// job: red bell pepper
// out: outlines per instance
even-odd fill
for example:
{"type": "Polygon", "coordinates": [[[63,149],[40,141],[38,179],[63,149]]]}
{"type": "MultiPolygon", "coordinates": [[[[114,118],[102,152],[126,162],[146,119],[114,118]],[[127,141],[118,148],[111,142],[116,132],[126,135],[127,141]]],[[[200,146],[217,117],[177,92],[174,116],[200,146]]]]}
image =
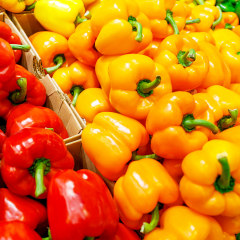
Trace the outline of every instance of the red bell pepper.
{"type": "Polygon", "coordinates": [[[13,107],[15,103],[15,105],[25,102],[32,103],[30,104],[41,106],[45,103],[46,99],[46,91],[44,86],[33,74],[28,71],[23,67],[19,65],[16,65],[15,70],[16,75],[15,80],[8,83],[4,85],[0,91],[0,117],[7,118],[10,111],[13,107]]]}
{"type": "Polygon", "coordinates": [[[0,128],[0,160],[2,156],[2,149],[5,139],[6,141],[6,136],[2,130],[0,128]]]}
{"type": "Polygon", "coordinates": [[[13,222],[1,222],[0,225],[0,239],[3,240],[42,240],[42,238],[33,230],[26,224],[25,224],[21,222],[15,221],[13,222]]]}
{"type": "Polygon", "coordinates": [[[63,138],[67,138],[68,134],[66,129],[62,121],[57,114],[53,111],[51,109],[26,103],[22,104],[14,107],[10,112],[8,116],[6,127],[6,136],[10,136],[18,132],[22,129],[28,127],[48,128],[51,129],[63,138]]]}
{"type": "Polygon", "coordinates": [[[115,235],[118,224],[118,212],[114,201],[107,187],[101,178],[96,174],[88,170],[80,170],[76,172],[71,170],[67,170],[57,174],[51,179],[47,201],[47,207],[49,224],[52,237],[52,239],[61,240],[79,240],[94,239],[94,237],[100,237],[103,239],[110,239],[115,235]]]}
{"type": "Polygon", "coordinates": [[[7,138],[3,146],[3,157],[1,165],[1,169],[2,177],[9,190],[20,195],[30,195],[34,197],[46,198],[49,182],[54,174],[64,169],[73,169],[74,165],[74,159],[67,149],[62,138],[51,130],[39,128],[24,128],[19,132],[7,138]]]}
{"type": "MultiPolygon", "coordinates": [[[[13,51],[11,47],[7,41],[1,38],[0,39],[0,90],[4,84],[15,79],[15,60],[13,51]]],[[[0,100],[1,98],[1,92],[0,94],[0,100]]],[[[1,109],[0,111],[1,113],[1,109]]]]}
{"type": "Polygon", "coordinates": [[[4,221],[8,222],[13,221],[20,221],[26,223],[30,228],[34,229],[39,225],[47,221],[47,212],[45,207],[40,203],[32,199],[25,197],[18,196],[11,192],[6,188],[0,188],[0,221],[4,221]]]}
{"type": "Polygon", "coordinates": [[[22,51],[20,50],[27,51],[31,48],[30,47],[29,45],[22,45],[21,41],[18,35],[12,32],[11,28],[5,23],[1,21],[0,22],[0,38],[2,38],[6,40],[7,42],[11,44],[13,50],[15,58],[15,62],[17,63],[20,59],[22,54],[22,51]]]}

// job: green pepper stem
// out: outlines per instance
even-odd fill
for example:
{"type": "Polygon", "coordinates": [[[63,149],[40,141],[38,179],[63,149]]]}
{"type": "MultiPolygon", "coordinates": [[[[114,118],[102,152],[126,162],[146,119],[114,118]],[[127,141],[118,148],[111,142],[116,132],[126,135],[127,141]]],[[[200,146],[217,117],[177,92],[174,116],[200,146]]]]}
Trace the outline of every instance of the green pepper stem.
{"type": "Polygon", "coordinates": [[[48,73],[52,73],[61,67],[66,60],[64,56],[65,55],[59,54],[61,55],[56,55],[53,60],[53,61],[56,65],[52,67],[46,68],[45,69],[46,72],[48,73]]]}
{"type": "Polygon", "coordinates": [[[196,59],[196,51],[193,49],[191,49],[187,51],[179,51],[177,56],[179,63],[180,64],[184,67],[188,67],[192,65],[192,64],[196,59]]]}
{"type": "Polygon", "coordinates": [[[230,110],[229,108],[228,112],[230,113],[230,116],[225,116],[218,121],[218,128],[222,131],[229,128],[234,126],[237,120],[238,114],[238,109],[230,110]]]}
{"type": "Polygon", "coordinates": [[[193,115],[192,114],[188,114],[186,115],[185,115],[182,122],[182,127],[186,130],[184,131],[190,132],[194,130],[196,126],[202,126],[209,129],[215,134],[217,134],[219,131],[218,127],[212,123],[208,121],[200,119],[194,119],[193,115]]]}
{"type": "Polygon", "coordinates": [[[140,232],[144,234],[150,233],[152,231],[157,227],[159,220],[159,206],[157,203],[157,205],[153,211],[152,214],[151,222],[150,223],[144,222],[142,226],[141,225],[141,229],[140,232]]]}
{"type": "Polygon", "coordinates": [[[195,0],[198,5],[204,5],[205,1],[204,3],[204,0],[195,0]]]}
{"type": "Polygon", "coordinates": [[[221,22],[223,17],[221,8],[218,6],[217,7],[219,11],[219,18],[214,21],[212,25],[212,29],[216,29],[215,28],[219,23],[220,25],[220,21],[221,22]]]}
{"type": "Polygon", "coordinates": [[[91,19],[92,16],[90,11],[88,10],[87,10],[84,15],[86,19],[91,19]]]}
{"type": "Polygon", "coordinates": [[[132,26],[134,32],[136,29],[137,33],[137,36],[136,34],[135,40],[138,42],[142,42],[142,36],[143,38],[142,29],[142,24],[137,21],[135,17],[129,16],[128,21],[132,26]]]}
{"type": "Polygon", "coordinates": [[[35,171],[35,179],[36,185],[35,196],[37,197],[44,193],[46,190],[46,188],[44,184],[44,173],[46,166],[44,162],[40,162],[36,168],[35,171]]]}
{"type": "Polygon", "coordinates": [[[48,237],[42,238],[42,240],[52,240],[50,229],[49,227],[48,230],[48,237]]]}
{"type": "Polygon", "coordinates": [[[84,89],[83,87],[79,86],[73,86],[70,91],[70,92],[73,97],[72,104],[75,108],[76,104],[78,97],[80,94],[84,89]]]}
{"type": "Polygon", "coordinates": [[[45,129],[52,131],[54,131],[54,128],[49,128],[45,127],[45,129]]]}
{"type": "Polygon", "coordinates": [[[143,159],[148,158],[149,158],[157,160],[159,159],[159,156],[155,154],[143,155],[138,155],[136,151],[135,150],[132,154],[132,160],[136,160],[134,161],[143,159]]]}
{"type": "Polygon", "coordinates": [[[81,18],[79,15],[76,17],[75,24],[77,24],[77,25],[82,23],[88,20],[87,18],[81,18]]]}
{"type": "Polygon", "coordinates": [[[234,28],[231,24],[227,23],[226,23],[224,27],[226,29],[232,30],[234,28]]]}
{"type": "Polygon", "coordinates": [[[10,44],[10,45],[13,50],[21,50],[25,52],[29,51],[30,50],[30,46],[28,45],[24,45],[14,44],[10,44]]]}
{"type": "Polygon", "coordinates": [[[85,237],[84,240],[94,240],[96,238],[94,237],[85,237]]]}
{"type": "Polygon", "coordinates": [[[196,19],[187,20],[186,23],[186,25],[197,23],[200,23],[201,22],[200,18],[196,18],[196,19]]]}
{"type": "Polygon", "coordinates": [[[33,4],[26,6],[25,11],[29,11],[35,8],[35,6],[37,2],[36,0],[33,4]]]}
{"type": "Polygon", "coordinates": [[[239,233],[234,236],[236,236],[236,240],[240,240],[240,233],[239,233]]]}
{"type": "Polygon", "coordinates": [[[173,17],[173,15],[172,11],[168,10],[167,9],[166,16],[165,20],[173,27],[174,33],[175,34],[179,34],[179,30],[177,25],[173,17]]]}
{"type": "Polygon", "coordinates": [[[25,78],[21,78],[17,80],[17,84],[20,88],[20,90],[16,90],[11,93],[10,93],[9,97],[10,101],[14,104],[18,104],[24,102],[27,94],[27,79],[25,78]]]}

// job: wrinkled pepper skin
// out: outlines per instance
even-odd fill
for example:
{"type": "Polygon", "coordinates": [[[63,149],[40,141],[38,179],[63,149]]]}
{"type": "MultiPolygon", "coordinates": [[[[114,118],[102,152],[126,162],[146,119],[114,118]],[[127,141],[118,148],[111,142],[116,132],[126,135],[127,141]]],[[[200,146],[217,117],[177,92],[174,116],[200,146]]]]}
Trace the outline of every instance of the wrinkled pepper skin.
{"type": "Polygon", "coordinates": [[[160,45],[157,55],[153,60],[164,66],[167,70],[170,76],[172,85],[173,91],[186,91],[194,89],[200,86],[204,80],[208,72],[209,64],[207,56],[205,52],[201,50],[198,44],[193,40],[189,37],[185,35],[171,35],[163,40],[160,45]],[[191,56],[190,51],[194,51],[193,56],[191,56]]]}
{"type": "Polygon", "coordinates": [[[62,35],[68,38],[74,32],[75,28],[75,22],[77,18],[77,16],[83,16],[85,11],[84,5],[82,1],[83,0],[58,0],[54,1],[48,0],[40,0],[42,1],[37,1],[34,11],[34,15],[41,25],[46,29],[50,31],[52,31],[62,35]]]}
{"type": "Polygon", "coordinates": [[[30,195],[34,197],[46,198],[47,194],[47,189],[50,181],[54,174],[64,169],[73,169],[74,165],[74,160],[72,156],[68,151],[64,143],[62,138],[52,131],[47,129],[35,128],[26,128],[6,139],[3,148],[3,156],[1,170],[2,176],[5,183],[11,192],[24,196],[25,195],[30,195]]]}
{"type": "Polygon", "coordinates": [[[14,222],[0,222],[0,239],[3,240],[42,240],[42,238],[33,230],[26,224],[16,221],[12,221],[14,222]]]}
{"type": "Polygon", "coordinates": [[[187,92],[174,92],[164,96],[151,108],[146,121],[146,128],[149,134],[152,135],[151,144],[152,151],[159,156],[168,159],[182,159],[189,153],[196,150],[201,149],[204,144],[208,141],[208,137],[210,134],[210,129],[216,133],[218,132],[218,128],[213,124],[214,118],[209,109],[208,105],[202,101],[199,105],[195,101],[194,96],[187,92]],[[187,127],[184,122],[191,113],[195,119],[203,119],[206,128],[195,125],[196,129],[191,127],[187,127]],[[207,129],[209,123],[211,127],[207,129]]]}
{"type": "Polygon", "coordinates": [[[164,167],[157,161],[149,158],[145,158],[140,160],[131,162],[128,167],[126,174],[118,179],[114,187],[114,198],[117,204],[119,210],[120,218],[124,223],[128,227],[136,229],[140,229],[141,226],[146,217],[146,213],[147,214],[154,210],[158,202],[165,204],[172,203],[177,200],[178,196],[178,186],[177,184],[168,173],[164,167]]]}
{"type": "Polygon", "coordinates": [[[0,0],[0,6],[9,11],[15,13],[21,13],[25,9],[27,5],[30,5],[34,3],[36,1],[34,0],[20,0],[22,1],[16,0],[0,0]]]}
{"type": "Polygon", "coordinates": [[[167,209],[161,216],[160,220],[160,224],[161,228],[158,228],[145,236],[143,240],[153,240],[157,239],[166,240],[178,240],[182,239],[187,240],[224,240],[223,236],[223,232],[221,228],[217,222],[213,218],[199,214],[188,208],[184,206],[176,206],[167,209]]]}
{"type": "Polygon", "coordinates": [[[31,228],[34,229],[39,225],[47,221],[47,211],[45,207],[43,205],[36,201],[32,199],[26,197],[22,197],[11,192],[6,188],[0,188],[0,201],[2,208],[1,206],[0,213],[0,221],[4,221],[8,222],[15,221],[20,221],[26,224],[31,228]]]}
{"type": "Polygon", "coordinates": [[[212,140],[206,143],[201,150],[195,151],[185,157],[182,163],[182,167],[184,175],[180,183],[180,192],[185,203],[194,210],[203,214],[214,216],[222,215],[223,216],[234,217],[240,215],[240,198],[238,190],[239,189],[240,173],[239,175],[240,155],[239,146],[228,141],[218,140],[212,140]]]}
{"type": "Polygon", "coordinates": [[[102,239],[112,239],[117,230],[118,222],[118,211],[110,193],[107,187],[101,178],[95,173],[88,170],[80,170],[76,172],[72,170],[66,170],[66,171],[56,174],[51,181],[47,200],[47,204],[49,224],[51,233],[53,239],[64,240],[68,239],[77,240],[82,240],[86,237],[102,237],[102,239]]]}
{"type": "Polygon", "coordinates": [[[166,94],[171,92],[172,90],[170,78],[167,72],[163,66],[155,63],[152,59],[146,56],[138,54],[128,54],[121,56],[111,62],[109,65],[108,71],[110,80],[110,91],[109,98],[112,105],[118,112],[125,115],[139,120],[142,119],[146,119],[149,111],[156,101],[166,94]]]}
{"type": "Polygon", "coordinates": [[[82,135],[82,142],[84,150],[90,159],[95,165],[102,175],[110,180],[117,180],[120,176],[124,174],[127,168],[127,163],[131,160],[132,156],[132,152],[136,150],[140,146],[144,146],[149,142],[149,137],[146,130],[143,125],[136,120],[127,117],[117,113],[109,112],[103,112],[96,115],[92,123],[87,125],[83,130],[82,135]]]}
{"type": "Polygon", "coordinates": [[[66,129],[62,121],[56,113],[52,110],[51,109],[39,106],[35,106],[31,104],[25,103],[24,103],[13,108],[8,116],[6,127],[6,136],[10,136],[15,134],[24,128],[29,127],[48,128],[53,129],[53,131],[63,138],[67,138],[68,134],[66,129]]]}

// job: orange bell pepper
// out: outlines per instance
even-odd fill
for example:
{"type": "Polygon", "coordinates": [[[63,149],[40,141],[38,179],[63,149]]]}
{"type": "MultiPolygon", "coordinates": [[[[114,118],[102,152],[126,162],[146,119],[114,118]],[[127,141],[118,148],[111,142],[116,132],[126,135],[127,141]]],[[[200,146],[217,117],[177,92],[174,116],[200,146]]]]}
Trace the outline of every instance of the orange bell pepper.
{"type": "Polygon", "coordinates": [[[82,135],[82,142],[83,148],[86,153],[91,160],[102,175],[110,180],[116,180],[125,173],[127,168],[127,164],[132,158],[132,154],[139,146],[143,146],[147,144],[149,140],[149,136],[146,130],[143,125],[136,120],[127,117],[117,113],[109,112],[103,112],[96,115],[92,123],[88,124],[83,130],[82,135]]]}
{"type": "Polygon", "coordinates": [[[93,31],[95,38],[96,36],[95,47],[100,53],[104,55],[114,55],[139,52],[148,46],[152,40],[152,33],[150,29],[150,23],[148,19],[144,14],[140,12],[136,2],[133,0],[114,0],[112,1],[102,1],[99,7],[95,10],[93,15],[91,19],[91,24],[93,31]]]}
{"type": "Polygon", "coordinates": [[[223,28],[232,30],[235,27],[239,25],[239,20],[237,14],[233,12],[225,12],[223,13],[222,14],[222,21],[216,26],[216,30],[217,29],[223,28]]]}
{"type": "Polygon", "coordinates": [[[159,46],[161,42],[161,40],[156,40],[156,39],[152,41],[145,49],[138,53],[141,54],[145,55],[147,56],[153,59],[154,59],[158,51],[159,46]]]}
{"type": "Polygon", "coordinates": [[[128,54],[121,56],[111,62],[108,69],[110,81],[110,86],[111,86],[109,98],[112,105],[117,111],[127,116],[137,119],[145,119],[149,111],[155,102],[160,98],[167,93],[171,92],[171,87],[170,80],[169,76],[164,67],[160,65],[155,63],[152,59],[146,56],[138,54],[128,54]],[[163,82],[160,82],[162,78],[163,82]]]}
{"type": "Polygon", "coordinates": [[[173,91],[181,90],[186,91],[194,89],[200,86],[204,80],[208,73],[209,63],[207,56],[205,52],[201,51],[199,46],[196,42],[186,35],[171,35],[162,41],[159,47],[159,51],[157,55],[154,59],[156,62],[162,64],[167,70],[170,76],[172,84],[173,91]]]}
{"type": "Polygon", "coordinates": [[[91,88],[95,88],[99,87],[99,83],[96,76],[94,69],[94,68],[91,67],[83,64],[78,61],[76,61],[68,67],[61,68],[56,71],[53,76],[53,78],[57,83],[64,93],[70,93],[73,97],[72,103],[74,107],[75,106],[79,95],[84,89],[91,88]]]}
{"type": "Polygon", "coordinates": [[[72,53],[79,61],[83,63],[94,67],[98,58],[100,57],[100,53],[97,52],[94,46],[95,46],[95,42],[96,38],[93,36],[93,32],[92,32],[90,20],[88,20],[78,25],[74,33],[69,37],[68,44],[69,48],[72,53]]]}
{"type": "Polygon", "coordinates": [[[203,42],[207,42],[212,44],[215,45],[215,41],[211,33],[209,32],[191,32],[183,30],[181,33],[182,34],[187,34],[188,37],[190,37],[199,44],[199,43],[203,42]]]}
{"type": "Polygon", "coordinates": [[[209,240],[223,240],[223,232],[221,228],[217,222],[213,218],[199,214],[188,208],[184,206],[175,206],[165,210],[160,219],[161,228],[158,228],[149,234],[144,237],[144,240],[154,240],[158,239],[165,240],[209,240]]]}
{"type": "Polygon", "coordinates": [[[148,158],[135,161],[130,163],[124,176],[120,177],[117,181],[114,187],[114,198],[117,204],[119,210],[120,218],[128,227],[138,229],[142,226],[141,232],[146,233],[150,232],[158,225],[159,219],[159,208],[158,203],[168,204],[177,200],[178,196],[178,186],[165,169],[158,161],[148,158]],[[150,211],[154,211],[151,223],[144,223],[146,216],[150,211]]]}
{"type": "Polygon", "coordinates": [[[214,217],[221,226],[223,230],[229,234],[236,234],[236,235],[240,233],[240,215],[239,215],[235,217],[218,216],[214,217]]]}
{"type": "Polygon", "coordinates": [[[111,105],[108,99],[101,88],[89,88],[85,90],[78,96],[76,103],[76,109],[80,116],[85,119],[87,123],[91,123],[96,115],[101,112],[115,112],[114,108],[111,105]]]}
{"type": "Polygon", "coordinates": [[[193,95],[187,92],[174,92],[164,96],[151,108],[146,121],[146,127],[149,134],[152,135],[151,146],[153,152],[161,157],[169,159],[182,159],[189,153],[196,150],[201,149],[204,144],[208,141],[208,137],[210,130],[214,133],[218,133],[218,127],[211,122],[203,119],[198,119],[198,116],[204,116],[204,112],[209,111],[207,104],[203,102],[196,110],[196,104],[193,95]],[[208,130],[200,128],[197,126],[201,126],[208,129],[208,130]]]}
{"type": "Polygon", "coordinates": [[[69,50],[68,45],[67,39],[63,36],[57,33],[52,32],[48,31],[42,31],[34,34],[29,37],[29,39],[41,58],[42,64],[45,69],[46,73],[52,73],[62,66],[67,66],[69,65],[76,60],[73,56],[69,50]]]}
{"type": "Polygon", "coordinates": [[[182,162],[182,159],[174,159],[168,160],[170,159],[164,159],[163,163],[162,164],[173,179],[178,183],[179,183],[181,178],[182,178],[183,174],[181,166],[182,162]]]}
{"type": "Polygon", "coordinates": [[[239,189],[240,171],[240,155],[239,146],[230,142],[216,139],[208,142],[203,146],[202,150],[195,151],[187,155],[182,162],[182,167],[184,175],[180,182],[180,187],[181,195],[185,203],[194,210],[203,214],[215,216],[220,215],[231,217],[234,217],[240,215],[240,195],[238,189],[239,189]]]}

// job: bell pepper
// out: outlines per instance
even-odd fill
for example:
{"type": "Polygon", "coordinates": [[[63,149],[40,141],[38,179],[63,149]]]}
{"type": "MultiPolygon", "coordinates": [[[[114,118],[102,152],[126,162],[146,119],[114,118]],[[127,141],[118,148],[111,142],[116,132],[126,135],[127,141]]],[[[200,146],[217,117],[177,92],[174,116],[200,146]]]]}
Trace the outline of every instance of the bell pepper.
{"type": "Polygon", "coordinates": [[[216,26],[216,29],[223,28],[232,30],[235,27],[239,25],[239,20],[237,14],[233,12],[225,12],[221,15],[223,15],[222,21],[216,26]]]}
{"type": "Polygon", "coordinates": [[[240,155],[239,146],[228,141],[218,140],[212,140],[206,143],[201,150],[195,151],[186,156],[183,160],[182,167],[184,175],[180,183],[180,192],[185,203],[194,210],[203,214],[215,216],[219,215],[233,217],[240,215],[240,198],[238,190],[240,159],[240,155]]]}
{"type": "Polygon", "coordinates": [[[177,90],[186,91],[191,90],[196,88],[200,86],[206,77],[208,73],[209,65],[209,61],[205,52],[201,51],[199,46],[196,42],[186,35],[171,35],[163,40],[160,45],[157,56],[153,60],[163,65],[169,73],[171,80],[173,91],[179,91],[177,90]]]}
{"type": "Polygon", "coordinates": [[[159,46],[161,42],[161,40],[158,40],[156,39],[154,40],[143,50],[138,53],[141,54],[142,54],[147,56],[153,59],[154,59],[158,51],[159,46]]]}
{"type": "Polygon", "coordinates": [[[42,238],[33,230],[27,225],[21,222],[17,221],[12,221],[14,222],[0,222],[0,239],[3,240],[42,240],[42,238]]]}
{"type": "Polygon", "coordinates": [[[41,106],[45,103],[46,99],[46,91],[44,86],[33,74],[28,71],[23,67],[19,65],[15,65],[15,80],[10,83],[5,85],[4,89],[0,89],[0,117],[4,117],[5,119],[7,118],[10,111],[14,106],[15,105],[20,104],[24,102],[27,102],[31,104],[41,106]]]}
{"type": "Polygon", "coordinates": [[[167,72],[163,66],[155,63],[152,59],[146,56],[138,54],[128,54],[121,56],[114,60],[109,64],[108,70],[110,81],[110,91],[109,98],[112,105],[117,111],[127,116],[137,119],[146,119],[147,115],[149,111],[156,101],[166,94],[171,92],[172,90],[170,78],[167,72]]]}
{"type": "Polygon", "coordinates": [[[95,11],[91,19],[91,25],[93,33],[96,38],[95,45],[96,49],[103,55],[116,55],[121,54],[134,53],[138,52],[142,50],[148,46],[152,40],[152,33],[150,29],[150,23],[148,19],[144,14],[140,12],[137,4],[135,1],[123,0],[115,0],[113,1],[102,1],[99,6],[95,11]]]}
{"type": "Polygon", "coordinates": [[[29,127],[48,128],[52,130],[57,133],[57,134],[63,138],[67,138],[68,134],[66,129],[62,121],[56,113],[52,110],[51,109],[26,103],[22,104],[14,107],[11,111],[8,116],[6,127],[6,136],[10,136],[15,134],[24,128],[29,127]]]}
{"type": "Polygon", "coordinates": [[[149,137],[143,125],[136,120],[127,117],[117,113],[109,112],[103,112],[96,115],[92,123],[88,124],[83,130],[82,135],[82,142],[83,148],[86,153],[91,160],[102,175],[110,180],[117,180],[120,176],[124,174],[127,168],[127,163],[133,158],[132,154],[139,146],[143,146],[147,144],[149,140],[149,137]]]}
{"type": "Polygon", "coordinates": [[[101,88],[88,88],[81,93],[77,99],[76,104],[76,109],[79,115],[86,120],[87,123],[91,123],[96,115],[101,112],[115,112],[115,110],[111,105],[108,99],[101,88]]]}
{"type": "Polygon", "coordinates": [[[0,161],[2,157],[2,148],[4,143],[6,139],[6,136],[2,130],[0,128],[0,161]]]}
{"type": "Polygon", "coordinates": [[[81,17],[85,14],[85,9],[82,0],[57,0],[53,1],[49,0],[41,0],[36,3],[34,11],[34,15],[41,25],[46,29],[57,33],[62,35],[67,38],[75,31],[75,22],[78,23],[82,21],[81,17]]]}
{"type": "Polygon", "coordinates": [[[166,209],[161,216],[160,221],[161,228],[158,228],[149,234],[144,237],[144,240],[166,239],[173,240],[181,239],[188,240],[198,239],[205,240],[223,240],[223,232],[221,228],[217,222],[213,218],[199,214],[188,208],[184,206],[177,206],[166,209]]]}
{"type": "Polygon", "coordinates": [[[1,38],[0,39],[0,91],[2,87],[2,86],[9,82],[10,81],[14,81],[15,79],[15,60],[13,51],[11,47],[7,41],[1,38]]]}
{"type": "MultiPolygon", "coordinates": [[[[214,217],[221,226],[223,230],[229,234],[236,234],[236,235],[240,233],[240,215],[239,215],[235,217],[218,216],[214,217]]],[[[236,238],[237,240],[239,239],[237,238],[236,238]]]]}
{"type": "Polygon", "coordinates": [[[62,138],[52,131],[47,129],[35,128],[24,128],[19,132],[7,138],[3,147],[3,157],[1,165],[1,171],[3,179],[10,191],[23,196],[26,195],[30,195],[37,198],[46,198],[49,182],[54,174],[64,169],[73,169],[74,165],[74,160],[71,154],[67,150],[62,138]]]}
{"type": "MultiPolygon", "coordinates": [[[[42,31],[34,34],[29,37],[29,39],[41,58],[42,64],[45,69],[46,73],[52,73],[62,66],[66,66],[70,62],[68,61],[74,62],[73,57],[69,50],[68,46],[68,42],[66,38],[60,34],[48,31],[42,31]]],[[[41,1],[43,0],[39,1],[37,2],[43,2],[41,1]]]]}
{"type": "Polygon", "coordinates": [[[0,202],[2,207],[0,209],[0,221],[4,221],[8,222],[15,221],[20,221],[26,224],[33,229],[34,229],[39,225],[47,221],[47,213],[46,209],[43,205],[36,201],[32,199],[25,197],[18,196],[11,192],[6,188],[0,188],[0,202]]]}
{"type": "Polygon", "coordinates": [[[211,33],[212,32],[191,32],[184,30],[180,33],[183,34],[187,34],[187,36],[192,38],[193,40],[199,44],[202,42],[205,42],[210,43],[214,45],[215,45],[215,41],[211,33]]]}
{"type": "Polygon", "coordinates": [[[88,170],[80,170],[76,172],[72,170],[66,170],[66,171],[56,174],[51,181],[49,188],[49,192],[47,200],[49,225],[51,231],[52,239],[64,240],[69,239],[73,240],[94,239],[94,237],[102,237],[102,239],[111,239],[117,231],[118,221],[118,212],[116,206],[108,189],[102,179],[95,173],[88,170]]]}
{"type": "Polygon", "coordinates": [[[21,13],[25,9],[27,5],[30,5],[36,1],[37,0],[20,0],[22,1],[16,0],[0,0],[0,6],[7,10],[7,11],[15,13],[21,13]]]}
{"type": "Polygon", "coordinates": [[[228,0],[230,1],[224,0],[217,0],[216,3],[216,5],[220,7],[223,12],[235,12],[239,15],[240,10],[239,7],[239,1],[237,0],[228,0]]]}
{"type": "Polygon", "coordinates": [[[202,102],[200,106],[196,104],[193,95],[187,92],[174,92],[176,93],[171,93],[164,96],[151,108],[146,121],[146,127],[149,134],[152,135],[151,144],[152,151],[159,156],[168,159],[182,159],[189,153],[201,149],[204,144],[208,141],[208,137],[211,131],[215,134],[219,131],[218,127],[213,124],[213,118],[209,119],[208,113],[205,118],[199,120],[199,116],[203,117],[205,112],[209,111],[207,103],[202,102]],[[201,125],[204,129],[199,128],[201,125]]]}
{"type": "Polygon", "coordinates": [[[182,159],[174,159],[170,160],[168,159],[164,159],[163,163],[162,164],[166,170],[174,180],[178,183],[179,183],[181,178],[182,178],[183,174],[181,166],[182,162],[182,159]]]}
{"type": "Polygon", "coordinates": [[[214,29],[215,29],[216,26],[221,23],[222,19],[222,12],[220,8],[215,6],[207,5],[199,5],[195,7],[192,10],[191,16],[187,19],[189,20],[196,19],[200,19],[200,22],[188,25],[186,25],[185,29],[195,32],[208,32],[211,28],[214,29]]]}
{"type": "Polygon", "coordinates": [[[209,5],[214,6],[216,4],[216,0],[177,0],[179,1],[187,4],[192,8],[196,7],[196,5],[209,5]]]}
{"type": "Polygon", "coordinates": [[[84,89],[91,88],[95,88],[99,87],[99,83],[95,73],[94,68],[91,67],[83,64],[78,61],[76,61],[67,68],[66,67],[59,69],[53,74],[53,78],[57,83],[64,93],[71,94],[73,97],[72,103],[74,107],[76,104],[78,97],[84,89]]]}
{"type": "Polygon", "coordinates": [[[94,67],[98,58],[100,57],[100,53],[95,49],[95,41],[96,39],[93,34],[91,26],[90,20],[84,22],[77,26],[77,27],[74,33],[69,37],[68,44],[69,48],[71,52],[80,62],[90,66],[94,67]],[[81,42],[81,44],[78,43],[81,42]]]}
{"type": "Polygon", "coordinates": [[[142,226],[141,232],[147,233],[153,230],[156,226],[158,224],[159,216],[155,216],[151,223],[143,223],[145,219],[145,215],[153,211],[159,211],[158,203],[167,204],[171,203],[177,200],[178,196],[178,186],[162,165],[154,159],[147,158],[131,162],[128,167],[127,171],[124,176],[120,177],[114,185],[114,198],[117,204],[119,210],[120,218],[126,226],[133,228],[138,229],[142,226]]]}

